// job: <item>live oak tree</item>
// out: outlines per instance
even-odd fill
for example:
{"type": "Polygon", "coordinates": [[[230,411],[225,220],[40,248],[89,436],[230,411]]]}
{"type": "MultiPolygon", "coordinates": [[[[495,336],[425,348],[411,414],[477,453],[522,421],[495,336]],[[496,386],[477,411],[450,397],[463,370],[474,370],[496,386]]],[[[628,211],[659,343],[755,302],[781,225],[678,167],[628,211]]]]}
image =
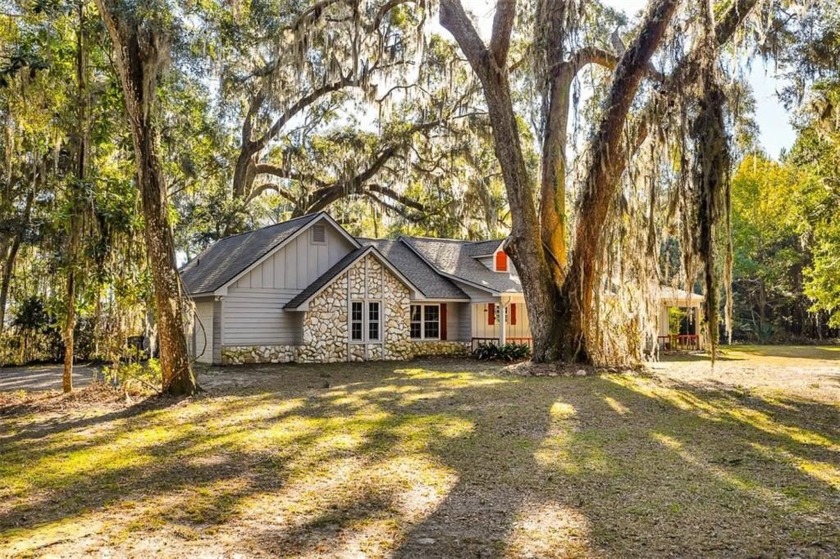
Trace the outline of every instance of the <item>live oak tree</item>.
{"type": "Polygon", "coordinates": [[[169,219],[165,180],[162,173],[157,145],[155,117],[155,101],[158,73],[168,57],[167,35],[161,6],[141,6],[124,3],[119,0],[97,0],[97,5],[114,46],[114,60],[120,76],[126,111],[131,129],[134,147],[138,186],[142,200],[147,254],[153,282],[163,388],[171,394],[193,394],[197,387],[188,356],[184,328],[182,291],[178,272],[176,268],[174,243],[169,219]]]}
{"type": "Polygon", "coordinates": [[[220,66],[221,107],[240,120],[234,132],[237,145],[228,202],[222,204],[229,216],[224,235],[252,224],[267,192],[292,216],[319,211],[345,201],[363,200],[379,210],[415,223],[440,209],[401,194],[405,187],[442,160],[449,164],[463,153],[471,128],[461,124],[473,115],[470,102],[477,94],[472,78],[456,60],[451,44],[436,37],[424,38],[423,31],[428,8],[425,3],[405,0],[365,3],[354,0],[328,0],[301,5],[280,1],[255,2],[235,8],[210,3],[203,16],[213,56],[220,66]]]}
{"type": "MultiPolygon", "coordinates": [[[[755,6],[757,0],[739,0],[723,5],[715,23],[707,1],[653,0],[629,43],[612,50],[575,42],[575,32],[587,3],[559,0],[541,2],[535,15],[535,81],[543,101],[540,145],[542,153],[539,180],[533,180],[523,156],[523,142],[513,100],[509,55],[517,8],[516,0],[498,0],[489,44],[485,44],[458,0],[441,0],[441,24],[451,32],[481,82],[493,129],[496,155],[501,166],[512,217],[511,240],[507,248],[519,271],[529,310],[535,361],[609,359],[599,348],[599,315],[605,305],[599,294],[614,281],[603,265],[611,222],[619,222],[623,193],[619,188],[631,158],[647,138],[655,120],[666,120],[662,106],[688,98],[682,122],[694,121],[694,146],[715,145],[715,151],[697,150],[699,165],[692,178],[686,164],[680,171],[697,184],[683,196],[696,205],[683,204],[685,224],[699,226],[684,251],[697,254],[706,267],[711,332],[716,333],[713,237],[726,205],[726,178],[717,174],[726,150],[725,135],[715,103],[723,103],[714,70],[718,48],[727,42],[755,6]],[[595,124],[580,182],[573,224],[569,223],[566,201],[567,134],[571,85],[582,68],[595,64],[612,72],[600,119],[595,124]],[[667,75],[650,63],[672,28],[693,31],[693,49],[670,63],[667,75]],[[641,83],[649,81],[657,82],[647,107],[632,112],[641,83]],[[698,16],[694,27],[675,18],[680,5],[692,5],[698,16]],[[716,99],[705,97],[703,92],[714,92],[716,99]]],[[[642,287],[651,278],[635,278],[642,287]]]]}

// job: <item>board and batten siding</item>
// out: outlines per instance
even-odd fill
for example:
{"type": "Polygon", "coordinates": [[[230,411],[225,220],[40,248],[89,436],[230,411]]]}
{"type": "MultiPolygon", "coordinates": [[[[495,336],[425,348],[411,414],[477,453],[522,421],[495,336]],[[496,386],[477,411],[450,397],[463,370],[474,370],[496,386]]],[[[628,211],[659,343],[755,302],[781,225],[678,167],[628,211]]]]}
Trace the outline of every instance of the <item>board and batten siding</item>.
{"type": "Polygon", "coordinates": [[[447,339],[451,341],[460,341],[469,342],[471,339],[471,326],[470,303],[447,303],[447,339]]]}
{"type": "Polygon", "coordinates": [[[230,286],[223,302],[224,313],[222,337],[224,346],[280,345],[300,343],[301,337],[302,313],[284,311],[283,306],[312,282],[323,274],[354,248],[350,242],[330,225],[324,224],[326,231],[326,243],[314,243],[312,239],[312,227],[308,228],[274,254],[230,286]]]}

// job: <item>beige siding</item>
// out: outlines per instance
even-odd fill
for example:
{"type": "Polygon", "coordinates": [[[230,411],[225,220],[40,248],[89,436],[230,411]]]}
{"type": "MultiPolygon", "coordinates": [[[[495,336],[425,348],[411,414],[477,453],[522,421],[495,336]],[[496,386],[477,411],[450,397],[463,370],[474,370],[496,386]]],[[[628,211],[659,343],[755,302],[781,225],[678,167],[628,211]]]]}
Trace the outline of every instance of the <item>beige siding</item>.
{"type": "MultiPolygon", "coordinates": [[[[493,338],[498,339],[501,333],[500,325],[498,321],[492,325],[488,325],[488,304],[482,303],[472,305],[473,316],[472,319],[472,337],[487,338],[493,338]]],[[[511,301],[516,304],[517,321],[516,325],[510,325],[510,309],[508,304],[506,315],[506,328],[505,330],[507,338],[527,338],[531,337],[526,307],[523,299],[518,298],[511,301]]]]}
{"type": "Polygon", "coordinates": [[[221,335],[225,346],[250,345],[274,345],[299,343],[301,322],[300,313],[283,311],[283,306],[303,289],[327,271],[353,248],[350,242],[331,227],[326,224],[326,244],[312,243],[311,229],[308,229],[228,288],[228,294],[224,299],[224,317],[221,335]]]}

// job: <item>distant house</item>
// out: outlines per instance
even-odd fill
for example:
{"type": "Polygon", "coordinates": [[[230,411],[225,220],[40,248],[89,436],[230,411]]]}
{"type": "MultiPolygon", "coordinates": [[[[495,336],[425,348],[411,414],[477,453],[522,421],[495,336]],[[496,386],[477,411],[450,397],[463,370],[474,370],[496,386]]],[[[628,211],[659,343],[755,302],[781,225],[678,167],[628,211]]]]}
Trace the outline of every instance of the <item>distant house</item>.
{"type": "Polygon", "coordinates": [[[411,358],[415,356],[464,354],[480,341],[530,341],[528,318],[518,274],[504,251],[504,239],[475,242],[402,236],[392,241],[352,237],[326,213],[317,213],[220,240],[183,267],[180,275],[196,307],[187,334],[190,350],[199,362],[218,364],[277,362],[332,362],[411,358]]]}

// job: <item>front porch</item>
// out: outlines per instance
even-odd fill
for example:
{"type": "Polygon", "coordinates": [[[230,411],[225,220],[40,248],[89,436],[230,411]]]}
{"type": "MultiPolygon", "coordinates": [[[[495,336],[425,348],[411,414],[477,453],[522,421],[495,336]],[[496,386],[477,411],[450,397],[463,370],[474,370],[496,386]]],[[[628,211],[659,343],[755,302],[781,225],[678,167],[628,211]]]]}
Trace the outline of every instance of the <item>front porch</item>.
{"type": "Polygon", "coordinates": [[[702,320],[702,304],[705,298],[701,295],[669,287],[662,289],[660,300],[659,332],[657,343],[659,352],[673,352],[700,351],[704,349],[705,341],[699,326],[702,320]]]}
{"type": "Polygon", "coordinates": [[[524,298],[520,295],[500,297],[492,301],[471,304],[472,323],[471,328],[471,346],[473,350],[480,344],[494,344],[503,345],[507,343],[512,343],[532,345],[529,322],[524,298]]]}

